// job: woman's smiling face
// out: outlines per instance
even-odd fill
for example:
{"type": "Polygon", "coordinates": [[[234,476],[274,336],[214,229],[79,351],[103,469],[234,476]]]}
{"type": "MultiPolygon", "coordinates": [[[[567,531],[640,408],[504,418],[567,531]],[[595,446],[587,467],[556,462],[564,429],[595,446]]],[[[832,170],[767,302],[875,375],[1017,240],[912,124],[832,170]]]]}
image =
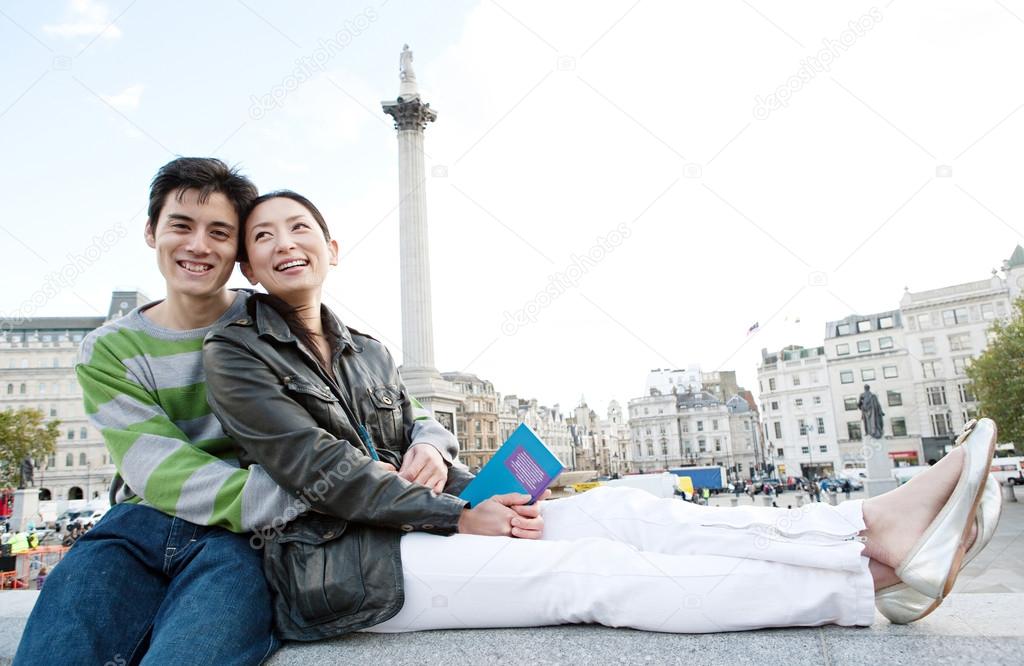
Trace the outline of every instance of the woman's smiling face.
{"type": "Polygon", "coordinates": [[[320,290],[330,266],[337,264],[338,250],[337,242],[328,239],[310,211],[297,201],[282,196],[269,199],[253,208],[245,223],[245,243],[247,259],[241,266],[243,274],[254,284],[259,283],[270,293],[290,303],[299,304],[320,290]]]}

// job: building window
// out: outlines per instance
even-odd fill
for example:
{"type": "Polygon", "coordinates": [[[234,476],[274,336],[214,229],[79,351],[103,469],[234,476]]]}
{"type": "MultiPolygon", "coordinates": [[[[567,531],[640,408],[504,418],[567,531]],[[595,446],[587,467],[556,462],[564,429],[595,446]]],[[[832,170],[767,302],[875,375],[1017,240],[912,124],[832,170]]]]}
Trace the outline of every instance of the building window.
{"type": "Polygon", "coordinates": [[[849,344],[846,343],[836,344],[836,355],[841,356],[850,355],[850,349],[849,344]]]}
{"type": "Polygon", "coordinates": [[[776,383],[775,378],[769,378],[769,391],[774,391],[776,388],[776,383]]]}
{"type": "Polygon", "coordinates": [[[41,382],[38,386],[38,393],[42,395],[46,393],[46,384],[41,382]]]}
{"type": "Polygon", "coordinates": [[[926,329],[931,328],[932,324],[932,318],[930,312],[925,314],[919,314],[917,317],[917,324],[920,329],[926,329]]]}
{"type": "Polygon", "coordinates": [[[825,425],[823,417],[817,417],[816,421],[818,434],[825,434],[825,425]]]}
{"type": "Polygon", "coordinates": [[[897,366],[883,366],[883,378],[898,378],[898,371],[897,366]]]}
{"type": "Polygon", "coordinates": [[[73,454],[69,453],[66,456],[65,462],[65,466],[71,468],[69,467],[73,467],[73,454]]]}
{"type": "Polygon", "coordinates": [[[876,376],[875,370],[871,368],[861,369],[861,374],[862,380],[866,381],[870,381],[875,380],[876,376]]]}
{"type": "Polygon", "coordinates": [[[717,419],[713,419],[712,422],[712,430],[718,430],[719,428],[719,423],[717,419]]]}
{"type": "Polygon", "coordinates": [[[953,358],[954,374],[960,376],[966,375],[967,369],[969,367],[971,359],[970,357],[953,358]]]}
{"type": "Polygon", "coordinates": [[[801,453],[805,455],[809,454],[810,450],[809,446],[801,446],[801,453]]]}
{"type": "Polygon", "coordinates": [[[935,338],[921,338],[922,353],[931,355],[936,353],[935,338]]]}
{"type": "Polygon", "coordinates": [[[667,456],[668,452],[667,441],[668,440],[662,439],[660,443],[661,445],[661,452],[662,456],[667,456]]]}
{"type": "Polygon", "coordinates": [[[58,416],[58,412],[57,407],[56,405],[51,405],[50,408],[49,413],[50,417],[56,417],[58,416]]]}
{"type": "Polygon", "coordinates": [[[801,381],[799,375],[794,375],[792,378],[792,383],[794,387],[800,386],[801,385],[801,381]]]}
{"type": "Polygon", "coordinates": [[[714,442],[715,450],[716,452],[720,452],[722,450],[721,445],[721,439],[719,438],[715,438],[714,442]]]}
{"type": "Polygon", "coordinates": [[[697,431],[703,431],[704,429],[704,425],[702,420],[699,420],[695,423],[697,423],[697,431]]]}
{"type": "Polygon", "coordinates": [[[782,458],[784,457],[784,450],[783,448],[779,448],[776,452],[777,457],[782,458]]]}
{"type": "Polygon", "coordinates": [[[25,383],[21,383],[19,387],[19,394],[21,395],[25,395],[27,391],[27,387],[25,383]]]}
{"type": "Polygon", "coordinates": [[[820,396],[814,396],[813,399],[813,404],[815,405],[819,405],[822,403],[821,398],[820,396]]]}
{"type": "Polygon", "coordinates": [[[844,407],[845,411],[855,411],[859,409],[858,404],[858,398],[854,396],[855,397],[844,397],[844,407]]]}
{"type": "Polygon", "coordinates": [[[646,440],[647,457],[654,458],[653,440],[646,440]]]}
{"type": "Polygon", "coordinates": [[[782,433],[781,422],[777,421],[774,424],[774,432],[776,438],[782,438],[782,433]]]}
{"type": "Polygon", "coordinates": [[[892,435],[898,437],[902,437],[907,435],[907,431],[905,418],[899,417],[891,418],[892,435]]]}
{"type": "Polygon", "coordinates": [[[934,436],[940,436],[952,434],[952,428],[949,413],[940,413],[938,414],[932,414],[931,419],[934,436]]]}
{"type": "Polygon", "coordinates": [[[871,324],[870,320],[864,320],[857,322],[857,332],[866,332],[871,330],[871,324]]]}
{"type": "Polygon", "coordinates": [[[949,342],[950,351],[969,351],[971,348],[970,337],[970,333],[962,333],[948,336],[949,342]]]}
{"type": "Polygon", "coordinates": [[[47,461],[47,469],[55,468],[56,464],[56,458],[55,454],[50,454],[47,461]]]}
{"type": "Polygon", "coordinates": [[[887,391],[886,393],[888,406],[901,406],[902,404],[901,393],[894,391],[887,391]]]}
{"type": "Polygon", "coordinates": [[[74,429],[68,429],[67,432],[67,439],[69,440],[73,440],[75,434],[74,429]]]}
{"type": "Polygon", "coordinates": [[[804,419],[798,419],[798,431],[802,437],[808,434],[806,426],[804,419]]]}
{"type": "Polygon", "coordinates": [[[803,406],[803,400],[802,398],[798,398],[794,400],[795,407],[800,408],[803,406]]]}
{"type": "Polygon", "coordinates": [[[946,326],[951,326],[968,322],[967,309],[963,307],[948,310],[944,310],[942,314],[943,318],[943,324],[946,326]]]}
{"type": "Polygon", "coordinates": [[[921,363],[923,378],[927,379],[941,377],[941,362],[936,360],[937,361],[925,361],[921,363]]]}
{"type": "Polygon", "coordinates": [[[893,338],[888,336],[879,338],[878,345],[880,350],[887,350],[893,348],[893,338]]]}
{"type": "Polygon", "coordinates": [[[475,437],[474,440],[475,448],[477,449],[481,449],[482,447],[482,438],[480,437],[475,437]]]}
{"type": "Polygon", "coordinates": [[[850,325],[847,323],[842,323],[837,326],[837,336],[850,335],[850,325]]]}
{"type": "Polygon", "coordinates": [[[819,445],[819,449],[820,453],[828,453],[828,446],[826,445],[819,445]]]}
{"type": "Polygon", "coordinates": [[[701,454],[706,452],[706,440],[703,438],[699,438],[698,441],[698,450],[701,454]]]}
{"type": "Polygon", "coordinates": [[[879,318],[879,329],[884,329],[893,328],[894,323],[892,316],[887,316],[879,318]]]}
{"type": "Polygon", "coordinates": [[[689,425],[688,421],[682,421],[681,424],[681,432],[686,433],[690,432],[689,431],[689,425]]]}
{"type": "Polygon", "coordinates": [[[857,342],[857,347],[858,353],[865,353],[871,351],[871,347],[870,340],[861,340],[857,342]]]}
{"type": "Polygon", "coordinates": [[[991,320],[995,318],[995,314],[994,309],[992,303],[986,303],[981,305],[981,318],[987,321],[991,320]]]}
{"type": "Polygon", "coordinates": [[[932,406],[947,405],[946,395],[944,386],[933,386],[926,389],[928,404],[932,406]]]}
{"type": "Polygon", "coordinates": [[[487,439],[488,444],[488,448],[493,449],[496,447],[496,442],[495,437],[491,436],[490,435],[487,439]]]}
{"type": "Polygon", "coordinates": [[[854,374],[852,370],[845,371],[840,371],[840,379],[841,383],[845,384],[854,383],[854,374]]]}
{"type": "Polygon", "coordinates": [[[862,439],[861,428],[861,424],[858,420],[857,422],[847,422],[848,432],[848,439],[852,441],[859,441],[862,439]]]}
{"type": "Polygon", "coordinates": [[[85,453],[84,452],[79,454],[79,466],[83,467],[87,466],[87,458],[85,453]]]}
{"type": "Polygon", "coordinates": [[[976,400],[976,398],[971,389],[969,384],[959,384],[958,387],[959,397],[961,402],[972,402],[976,400]]]}
{"type": "Polygon", "coordinates": [[[771,401],[771,409],[774,411],[779,409],[779,402],[777,401],[771,401]]]}
{"type": "Polygon", "coordinates": [[[477,434],[481,432],[481,422],[478,420],[474,420],[474,430],[477,434]]]}
{"type": "Polygon", "coordinates": [[[79,433],[79,438],[84,440],[87,439],[88,435],[86,427],[81,427],[79,433]]]}
{"type": "Polygon", "coordinates": [[[6,390],[7,395],[12,395],[14,392],[14,385],[10,382],[7,386],[7,392],[6,390]]]}

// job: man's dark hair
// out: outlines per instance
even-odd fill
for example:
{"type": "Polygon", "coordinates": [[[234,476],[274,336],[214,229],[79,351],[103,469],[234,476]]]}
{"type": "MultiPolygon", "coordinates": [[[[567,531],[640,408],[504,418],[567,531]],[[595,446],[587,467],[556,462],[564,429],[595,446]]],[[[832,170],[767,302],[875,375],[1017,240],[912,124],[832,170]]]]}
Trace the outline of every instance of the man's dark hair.
{"type": "Polygon", "coordinates": [[[258,195],[257,187],[246,177],[217,158],[180,157],[162,166],[151,183],[147,226],[154,233],[164,203],[168,194],[175,193],[179,201],[186,190],[197,190],[199,203],[205,203],[213,193],[222,193],[233,206],[240,223],[252,202],[258,195]]]}

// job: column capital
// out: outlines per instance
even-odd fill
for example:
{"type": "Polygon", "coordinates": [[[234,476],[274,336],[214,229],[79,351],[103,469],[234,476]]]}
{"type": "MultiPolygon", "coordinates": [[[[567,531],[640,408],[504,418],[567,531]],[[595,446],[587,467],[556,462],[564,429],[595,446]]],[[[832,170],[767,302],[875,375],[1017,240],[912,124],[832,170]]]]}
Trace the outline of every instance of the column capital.
{"type": "Polygon", "coordinates": [[[435,121],[438,113],[430,107],[429,103],[423,103],[417,95],[411,99],[405,99],[400,96],[397,100],[382,102],[383,111],[393,117],[395,129],[399,131],[408,130],[416,130],[421,131],[425,129],[427,123],[435,121]]]}

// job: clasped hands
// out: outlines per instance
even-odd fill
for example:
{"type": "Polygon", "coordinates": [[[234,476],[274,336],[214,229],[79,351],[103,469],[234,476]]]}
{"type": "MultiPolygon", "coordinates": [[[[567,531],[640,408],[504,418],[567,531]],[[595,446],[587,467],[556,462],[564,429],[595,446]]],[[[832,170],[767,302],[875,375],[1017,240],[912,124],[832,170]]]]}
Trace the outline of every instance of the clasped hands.
{"type": "MultiPolygon", "coordinates": [[[[536,503],[529,505],[531,495],[515,493],[494,496],[474,507],[463,511],[458,524],[460,533],[490,536],[507,536],[530,539],[540,539],[543,531],[543,518],[540,512],[540,502],[550,497],[550,490],[545,490],[536,503]]],[[[431,444],[414,444],[403,459],[401,469],[397,470],[390,464],[379,460],[377,464],[407,480],[430,488],[438,494],[442,492],[447,480],[448,469],[440,452],[431,444]]]]}

